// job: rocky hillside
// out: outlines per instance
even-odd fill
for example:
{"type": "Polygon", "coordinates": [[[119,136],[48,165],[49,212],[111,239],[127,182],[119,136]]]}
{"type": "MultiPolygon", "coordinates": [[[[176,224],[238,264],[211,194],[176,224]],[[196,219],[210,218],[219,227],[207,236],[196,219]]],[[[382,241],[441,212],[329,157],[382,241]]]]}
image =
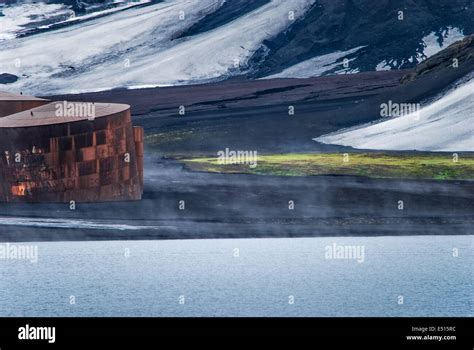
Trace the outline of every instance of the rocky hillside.
{"type": "Polygon", "coordinates": [[[453,44],[444,50],[438,53],[432,57],[421,63],[416,67],[415,71],[405,76],[401,81],[404,83],[419,79],[424,75],[429,74],[438,74],[445,70],[458,69],[462,71],[470,71],[474,70],[474,35],[470,35],[464,39],[453,44]]]}
{"type": "Polygon", "coordinates": [[[318,0],[306,15],[289,29],[270,41],[265,42],[266,49],[261,51],[254,56],[253,61],[258,67],[252,74],[259,77],[280,72],[286,68],[308,59],[336,51],[346,51],[360,46],[364,47],[348,57],[355,60],[350,64],[351,68],[360,71],[380,69],[400,69],[413,67],[420,61],[429,56],[432,47],[437,45],[444,47],[461,37],[460,33],[466,35],[474,33],[474,2],[469,0],[318,0]]]}

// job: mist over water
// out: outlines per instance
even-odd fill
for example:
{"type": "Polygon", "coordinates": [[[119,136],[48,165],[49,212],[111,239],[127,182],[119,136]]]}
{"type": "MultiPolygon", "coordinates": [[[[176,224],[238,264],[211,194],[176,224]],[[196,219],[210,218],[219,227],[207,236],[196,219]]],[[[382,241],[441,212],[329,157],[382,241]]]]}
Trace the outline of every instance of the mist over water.
{"type": "Polygon", "coordinates": [[[75,242],[29,243],[38,245],[38,263],[23,260],[0,260],[0,316],[469,316],[473,316],[472,299],[473,236],[409,236],[405,237],[346,237],[271,239],[233,239],[211,240],[75,242]],[[334,245],[360,247],[364,253],[363,259],[327,259],[326,251],[334,245]],[[399,297],[403,296],[403,304],[399,304],[399,297]],[[295,304],[289,303],[291,296],[295,304]]]}

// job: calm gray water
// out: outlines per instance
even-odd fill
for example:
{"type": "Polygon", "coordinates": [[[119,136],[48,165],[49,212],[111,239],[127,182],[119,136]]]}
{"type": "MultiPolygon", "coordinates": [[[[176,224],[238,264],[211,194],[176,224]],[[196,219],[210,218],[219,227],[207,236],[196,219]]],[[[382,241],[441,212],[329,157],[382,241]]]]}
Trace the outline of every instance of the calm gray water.
{"type": "Polygon", "coordinates": [[[253,239],[153,241],[70,242],[34,243],[38,248],[38,261],[34,263],[24,260],[9,258],[0,259],[0,316],[460,316],[473,315],[473,236],[413,236],[409,237],[253,239]],[[328,248],[338,246],[358,246],[360,254],[363,247],[363,263],[352,259],[330,259],[326,256],[328,248]]]}

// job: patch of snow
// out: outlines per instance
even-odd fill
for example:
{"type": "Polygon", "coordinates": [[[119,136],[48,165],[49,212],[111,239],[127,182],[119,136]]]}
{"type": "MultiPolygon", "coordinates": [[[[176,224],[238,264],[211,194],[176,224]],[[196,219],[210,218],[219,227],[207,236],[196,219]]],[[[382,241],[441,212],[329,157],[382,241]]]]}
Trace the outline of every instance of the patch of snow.
{"type": "Polygon", "coordinates": [[[133,7],[151,2],[151,0],[135,0],[134,2],[116,1],[114,3],[124,4],[113,8],[111,8],[100,11],[91,12],[91,13],[79,16],[72,16],[66,20],[57,22],[47,25],[39,26],[38,29],[47,29],[60,24],[77,22],[87,20],[101,16],[111,14],[115,12],[124,10],[133,7]]]}
{"type": "MultiPolygon", "coordinates": [[[[360,50],[365,46],[361,46],[345,51],[338,51],[328,54],[315,57],[299,63],[283,70],[282,72],[265,77],[264,79],[279,78],[305,78],[319,76],[336,68],[343,65],[343,63],[341,59],[360,50]]],[[[356,58],[352,58],[347,61],[351,62],[356,58]]]]}
{"type": "Polygon", "coordinates": [[[0,40],[8,40],[14,38],[25,29],[24,26],[34,21],[39,22],[39,21],[48,19],[52,17],[61,16],[71,16],[75,13],[64,5],[56,4],[49,4],[38,2],[40,3],[27,3],[19,5],[7,6],[2,9],[4,16],[0,17],[0,40]]]}
{"type": "Polygon", "coordinates": [[[340,75],[345,74],[353,74],[360,73],[360,69],[358,68],[343,68],[345,69],[338,70],[333,73],[340,75]]]}
{"type": "Polygon", "coordinates": [[[386,60],[384,60],[379,63],[378,63],[376,67],[376,71],[387,71],[392,69],[392,67],[388,64],[386,60]]]}
{"type": "MultiPolygon", "coordinates": [[[[434,55],[457,41],[462,40],[465,36],[462,30],[456,27],[450,26],[436,32],[432,32],[424,37],[421,42],[422,50],[414,55],[407,58],[407,61],[411,63],[415,62],[419,63],[428,58],[434,55]]],[[[396,59],[385,59],[377,64],[376,71],[382,71],[396,69],[400,69],[406,61],[402,60],[399,64],[396,59]]]]}
{"type": "Polygon", "coordinates": [[[360,149],[391,150],[450,151],[474,151],[474,78],[448,92],[439,99],[420,109],[419,113],[414,113],[373,124],[361,126],[350,130],[345,130],[313,139],[322,143],[349,146],[360,149]]]}
{"type": "Polygon", "coordinates": [[[421,61],[434,55],[445,48],[457,41],[462,40],[465,36],[462,30],[456,27],[448,27],[438,33],[437,32],[433,32],[423,38],[423,50],[422,54],[418,57],[418,61],[421,61]]]}

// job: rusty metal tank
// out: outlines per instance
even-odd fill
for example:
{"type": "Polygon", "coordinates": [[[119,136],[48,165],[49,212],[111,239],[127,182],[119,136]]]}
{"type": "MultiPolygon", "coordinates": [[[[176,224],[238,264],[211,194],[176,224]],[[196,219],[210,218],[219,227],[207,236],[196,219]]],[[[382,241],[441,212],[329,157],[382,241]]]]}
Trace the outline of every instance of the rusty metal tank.
{"type": "Polygon", "coordinates": [[[0,118],[0,201],[15,202],[86,202],[136,200],[141,199],[143,188],[143,129],[139,127],[132,127],[130,106],[123,104],[93,103],[57,101],[0,118]]]}
{"type": "Polygon", "coordinates": [[[33,108],[46,104],[50,102],[49,100],[39,98],[20,94],[14,94],[0,91],[0,118],[8,115],[16,113],[33,108]]]}

